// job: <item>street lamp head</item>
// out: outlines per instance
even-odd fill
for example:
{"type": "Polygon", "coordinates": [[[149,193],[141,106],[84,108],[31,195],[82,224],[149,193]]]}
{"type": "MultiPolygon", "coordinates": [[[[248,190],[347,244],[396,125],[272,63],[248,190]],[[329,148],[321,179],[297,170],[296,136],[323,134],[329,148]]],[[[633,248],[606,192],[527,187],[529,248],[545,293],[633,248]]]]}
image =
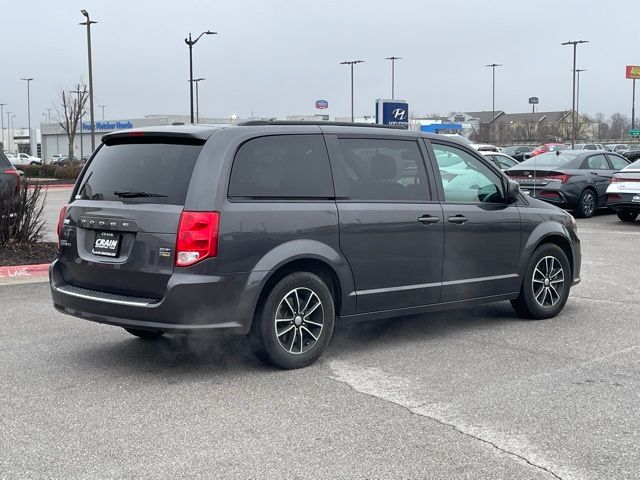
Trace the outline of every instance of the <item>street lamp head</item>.
{"type": "Polygon", "coordinates": [[[393,61],[402,59],[402,57],[392,56],[390,57],[385,57],[385,59],[393,61]]]}
{"type": "Polygon", "coordinates": [[[21,78],[21,80],[29,82],[33,80],[33,78],[21,78]]]}
{"type": "Polygon", "coordinates": [[[89,16],[89,12],[88,14],[87,10],[83,9],[81,10],[81,14],[87,18],[88,20],[89,16]]]}
{"type": "Polygon", "coordinates": [[[205,34],[209,35],[213,35],[218,33],[216,32],[212,32],[214,31],[207,30],[205,33],[205,34]]]}
{"type": "Polygon", "coordinates": [[[589,41],[583,40],[578,40],[576,41],[569,41],[561,43],[561,45],[575,45],[585,43],[589,43],[589,41]]]}
{"type": "Polygon", "coordinates": [[[345,65],[352,65],[362,63],[364,63],[364,61],[360,60],[355,60],[351,61],[346,61],[340,62],[340,64],[345,65]]]}
{"type": "Polygon", "coordinates": [[[488,64],[484,66],[489,67],[493,68],[503,66],[502,64],[498,64],[494,63],[492,64],[488,64]]]}

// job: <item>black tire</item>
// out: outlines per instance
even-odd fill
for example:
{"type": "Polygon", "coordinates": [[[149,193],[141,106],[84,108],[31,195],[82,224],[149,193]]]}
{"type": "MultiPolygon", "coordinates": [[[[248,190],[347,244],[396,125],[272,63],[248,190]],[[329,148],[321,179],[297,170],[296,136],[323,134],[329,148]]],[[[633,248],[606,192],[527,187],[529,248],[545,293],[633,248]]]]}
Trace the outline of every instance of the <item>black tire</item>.
{"type": "Polygon", "coordinates": [[[165,332],[161,331],[152,331],[136,329],[125,328],[126,331],[131,334],[144,340],[154,340],[159,338],[163,336],[165,332]]]}
{"type": "Polygon", "coordinates": [[[597,198],[595,192],[589,188],[587,188],[581,193],[580,198],[577,205],[575,209],[576,216],[580,218],[589,218],[593,216],[595,212],[597,205],[597,198]]]}
{"type": "Polygon", "coordinates": [[[572,280],[572,275],[569,262],[563,250],[555,244],[543,244],[536,249],[531,257],[524,277],[519,296],[510,303],[518,315],[525,318],[537,320],[551,318],[559,314],[564,307],[568,298],[572,280]],[[562,272],[557,274],[558,265],[562,267],[562,272]],[[561,275],[564,283],[557,282],[561,275]],[[551,264],[550,272],[544,269],[551,264]],[[556,263],[552,263],[548,258],[554,258],[556,263]],[[534,273],[537,277],[534,283],[534,273]],[[542,276],[541,273],[548,273],[542,276]]]}
{"type": "Polygon", "coordinates": [[[618,211],[616,212],[619,219],[624,222],[631,222],[635,221],[638,216],[638,212],[631,210],[621,210],[623,211],[618,211]]]}
{"type": "Polygon", "coordinates": [[[250,344],[255,355],[263,362],[284,369],[293,369],[305,367],[316,361],[324,351],[331,338],[335,320],[334,301],[330,290],[325,282],[315,274],[308,272],[295,272],[278,281],[269,292],[256,313],[249,335],[250,344]],[[314,308],[318,300],[320,305],[314,308]]]}

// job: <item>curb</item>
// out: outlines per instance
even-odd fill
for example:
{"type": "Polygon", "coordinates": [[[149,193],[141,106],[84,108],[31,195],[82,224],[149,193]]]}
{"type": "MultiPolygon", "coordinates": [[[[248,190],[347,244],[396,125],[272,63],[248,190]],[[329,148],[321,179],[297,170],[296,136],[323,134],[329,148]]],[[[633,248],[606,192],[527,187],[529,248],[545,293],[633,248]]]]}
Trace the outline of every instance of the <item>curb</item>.
{"type": "MultiPolygon", "coordinates": [[[[51,184],[41,183],[36,185],[40,185],[43,190],[58,189],[68,189],[73,188],[75,184],[51,184]]],[[[29,186],[30,189],[34,188],[34,184],[33,184],[29,186]]]]}
{"type": "Polygon", "coordinates": [[[20,283],[29,283],[41,281],[43,282],[48,279],[48,272],[50,264],[25,265],[0,267],[0,285],[8,285],[20,283]]]}

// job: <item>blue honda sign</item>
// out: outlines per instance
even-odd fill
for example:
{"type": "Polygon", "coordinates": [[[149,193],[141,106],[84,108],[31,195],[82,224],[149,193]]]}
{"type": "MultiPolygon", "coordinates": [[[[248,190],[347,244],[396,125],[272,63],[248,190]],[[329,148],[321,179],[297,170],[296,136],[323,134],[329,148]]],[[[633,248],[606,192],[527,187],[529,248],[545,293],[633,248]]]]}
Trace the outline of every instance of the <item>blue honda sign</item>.
{"type": "Polygon", "coordinates": [[[376,123],[387,125],[400,125],[408,128],[409,122],[409,110],[407,101],[377,99],[376,104],[376,123]]]}

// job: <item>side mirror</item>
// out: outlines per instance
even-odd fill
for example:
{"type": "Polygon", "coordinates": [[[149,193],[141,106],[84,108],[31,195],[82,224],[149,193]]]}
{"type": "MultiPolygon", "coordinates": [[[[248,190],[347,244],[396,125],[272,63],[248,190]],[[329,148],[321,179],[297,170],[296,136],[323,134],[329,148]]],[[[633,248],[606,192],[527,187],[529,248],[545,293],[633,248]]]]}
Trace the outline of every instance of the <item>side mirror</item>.
{"type": "Polygon", "coordinates": [[[507,189],[507,203],[514,203],[520,199],[520,187],[518,183],[512,180],[508,180],[507,189]]]}

